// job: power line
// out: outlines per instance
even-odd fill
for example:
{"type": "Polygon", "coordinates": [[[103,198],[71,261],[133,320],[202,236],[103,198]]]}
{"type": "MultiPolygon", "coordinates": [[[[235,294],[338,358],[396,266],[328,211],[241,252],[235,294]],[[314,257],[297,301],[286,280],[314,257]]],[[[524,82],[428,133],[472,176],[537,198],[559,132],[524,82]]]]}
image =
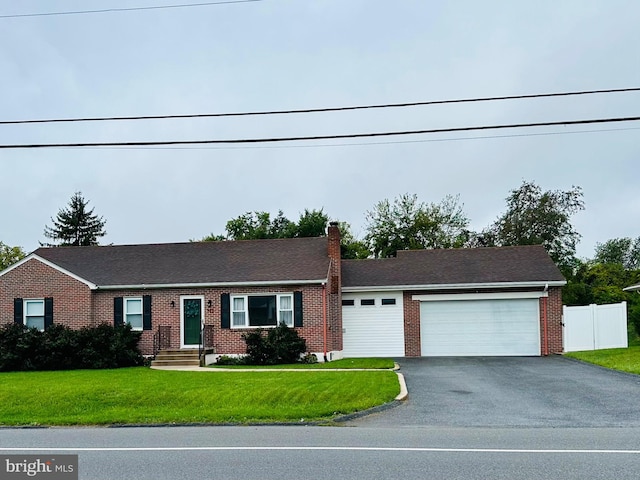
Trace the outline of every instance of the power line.
{"type": "Polygon", "coordinates": [[[411,135],[453,132],[519,128],[527,128],[547,126],[561,126],[639,121],[640,117],[621,117],[615,118],[577,120],[531,123],[492,125],[446,128],[405,131],[361,133],[351,134],[284,137],[236,139],[187,140],[153,141],[121,142],[91,142],[47,144],[8,144],[0,145],[0,149],[24,149],[47,148],[107,147],[186,145],[225,144],[248,144],[305,141],[311,141],[356,138],[366,138],[411,135]]]}
{"type": "MultiPolygon", "coordinates": [[[[122,150],[227,150],[254,149],[282,149],[317,148],[348,147],[407,144],[464,141],[494,139],[566,135],[592,133],[619,132],[634,130],[640,130],[640,127],[631,127],[629,128],[576,130],[572,131],[529,133],[498,135],[488,135],[414,140],[405,140],[374,142],[358,142],[305,145],[263,145],[218,147],[212,146],[206,146],[202,147],[196,146],[158,146],[130,147],[113,147],[113,149],[122,150]]],[[[81,149],[99,149],[103,147],[77,147],[81,149]]]]}
{"type": "Polygon", "coordinates": [[[135,11],[166,9],[199,7],[217,5],[243,3],[258,2],[263,0],[220,0],[220,1],[196,3],[149,6],[143,7],[113,8],[104,9],[88,10],[65,11],[57,12],[32,13],[26,14],[14,14],[0,15],[0,19],[5,18],[14,18],[35,17],[50,16],[71,15],[90,14],[135,11]]]}
{"type": "Polygon", "coordinates": [[[269,115],[295,114],[329,112],[357,110],[424,106],[428,105],[466,103],[522,99],[572,96],[611,93],[631,92],[640,91],[640,87],[627,88],[579,91],[506,96],[485,97],[414,102],[350,106],[336,107],[280,110],[245,112],[216,113],[161,115],[133,116],[99,117],[16,120],[10,120],[0,121],[0,125],[15,124],[55,123],[74,122],[110,121],[137,120],[175,119],[194,118],[220,117],[258,116],[269,115]]]}
{"type": "MultiPolygon", "coordinates": [[[[572,131],[529,133],[498,135],[481,135],[461,137],[454,137],[414,140],[399,140],[395,141],[334,143],[326,144],[304,145],[263,145],[218,147],[212,146],[148,146],[136,147],[116,146],[111,149],[124,150],[229,150],[254,149],[284,149],[317,148],[347,147],[409,144],[443,142],[453,142],[492,139],[515,138],[580,134],[591,133],[616,132],[622,132],[632,130],[640,130],[640,127],[632,127],[628,128],[576,130],[572,131]]],[[[102,147],[78,147],[76,148],[89,150],[104,148],[102,147]]]]}

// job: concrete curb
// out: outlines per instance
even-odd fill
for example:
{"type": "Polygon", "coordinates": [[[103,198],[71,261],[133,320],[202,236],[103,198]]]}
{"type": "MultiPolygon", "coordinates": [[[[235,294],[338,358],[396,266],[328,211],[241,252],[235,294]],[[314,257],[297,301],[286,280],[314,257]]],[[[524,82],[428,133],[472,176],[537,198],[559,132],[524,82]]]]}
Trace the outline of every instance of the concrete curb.
{"type": "Polygon", "coordinates": [[[396,371],[400,367],[396,365],[393,369],[319,369],[308,369],[304,368],[294,369],[279,369],[257,368],[239,368],[235,369],[225,368],[213,368],[194,366],[161,366],[149,367],[150,369],[172,371],[188,371],[211,372],[328,372],[326,371],[335,372],[362,371],[396,371]]]}
{"type": "Polygon", "coordinates": [[[396,372],[400,386],[400,392],[395,398],[396,401],[405,401],[408,397],[408,388],[407,390],[405,379],[403,374],[399,372],[396,372]]]}

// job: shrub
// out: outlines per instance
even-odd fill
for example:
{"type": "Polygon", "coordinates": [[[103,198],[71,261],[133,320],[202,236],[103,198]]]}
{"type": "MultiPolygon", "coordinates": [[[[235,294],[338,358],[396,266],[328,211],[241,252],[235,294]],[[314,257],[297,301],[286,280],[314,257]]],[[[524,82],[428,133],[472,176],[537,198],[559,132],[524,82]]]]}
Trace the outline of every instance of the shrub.
{"type": "Polygon", "coordinates": [[[251,365],[262,365],[275,364],[272,360],[274,356],[272,349],[267,340],[263,335],[263,331],[259,329],[253,332],[243,334],[242,337],[246,343],[247,363],[251,365]]]}
{"type": "Polygon", "coordinates": [[[247,365],[247,357],[245,356],[233,357],[225,355],[221,355],[216,361],[216,365],[247,365]]]}
{"type": "Polygon", "coordinates": [[[83,366],[78,368],[100,369],[105,368],[118,368],[130,366],[138,366],[143,364],[143,358],[137,347],[141,333],[132,331],[130,325],[126,324],[118,327],[113,327],[105,323],[94,328],[84,328],[78,331],[79,341],[79,360],[83,366]]]}
{"type": "Polygon", "coordinates": [[[282,323],[276,327],[267,331],[266,337],[263,330],[259,329],[253,332],[247,333],[242,336],[247,346],[247,356],[246,360],[247,364],[256,365],[269,365],[295,363],[300,361],[301,356],[306,350],[306,343],[304,339],[300,338],[296,330],[289,328],[286,324],[282,323]]]}
{"type": "Polygon", "coordinates": [[[81,368],[78,364],[79,347],[78,342],[78,332],[61,325],[54,324],[44,332],[39,332],[42,336],[42,349],[34,355],[37,357],[35,362],[38,366],[37,370],[64,370],[81,368]]]}
{"type": "Polygon", "coordinates": [[[36,370],[38,366],[36,363],[36,356],[42,349],[42,333],[34,329],[30,329],[20,324],[13,323],[2,326],[0,330],[0,371],[36,370]]]}
{"type": "Polygon", "coordinates": [[[97,327],[74,330],[61,325],[53,325],[43,332],[17,324],[11,324],[0,327],[0,371],[51,370],[113,368],[143,365],[143,358],[138,349],[140,333],[132,331],[130,326],[114,327],[105,324],[97,327]]]}

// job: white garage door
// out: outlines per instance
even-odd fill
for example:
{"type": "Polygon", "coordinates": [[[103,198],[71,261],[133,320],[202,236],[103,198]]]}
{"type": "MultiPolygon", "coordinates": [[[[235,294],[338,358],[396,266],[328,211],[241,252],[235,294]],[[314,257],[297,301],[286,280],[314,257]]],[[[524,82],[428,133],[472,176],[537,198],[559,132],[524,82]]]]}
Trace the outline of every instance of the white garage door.
{"type": "Polygon", "coordinates": [[[346,293],[342,294],[343,336],[343,357],[385,357],[404,356],[404,329],[402,292],[371,292],[367,293],[346,293]]]}
{"type": "Polygon", "coordinates": [[[497,300],[429,301],[421,303],[421,350],[423,356],[540,356],[539,309],[538,299],[501,299],[497,300]]]}

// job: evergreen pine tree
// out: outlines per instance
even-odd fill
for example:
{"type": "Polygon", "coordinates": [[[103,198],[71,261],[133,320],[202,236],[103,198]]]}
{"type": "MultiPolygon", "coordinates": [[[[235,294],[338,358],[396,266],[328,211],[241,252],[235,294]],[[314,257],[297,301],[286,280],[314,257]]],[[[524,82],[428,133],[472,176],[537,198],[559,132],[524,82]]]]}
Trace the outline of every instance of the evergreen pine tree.
{"type": "Polygon", "coordinates": [[[106,235],[104,228],[106,222],[103,218],[94,214],[94,209],[88,209],[88,201],[84,199],[81,192],[76,192],[69,201],[68,208],[60,209],[55,219],[51,219],[53,223],[53,227],[45,226],[44,236],[53,240],[56,243],[50,244],[41,244],[47,246],[83,246],[98,245],[98,238],[106,235]]]}

